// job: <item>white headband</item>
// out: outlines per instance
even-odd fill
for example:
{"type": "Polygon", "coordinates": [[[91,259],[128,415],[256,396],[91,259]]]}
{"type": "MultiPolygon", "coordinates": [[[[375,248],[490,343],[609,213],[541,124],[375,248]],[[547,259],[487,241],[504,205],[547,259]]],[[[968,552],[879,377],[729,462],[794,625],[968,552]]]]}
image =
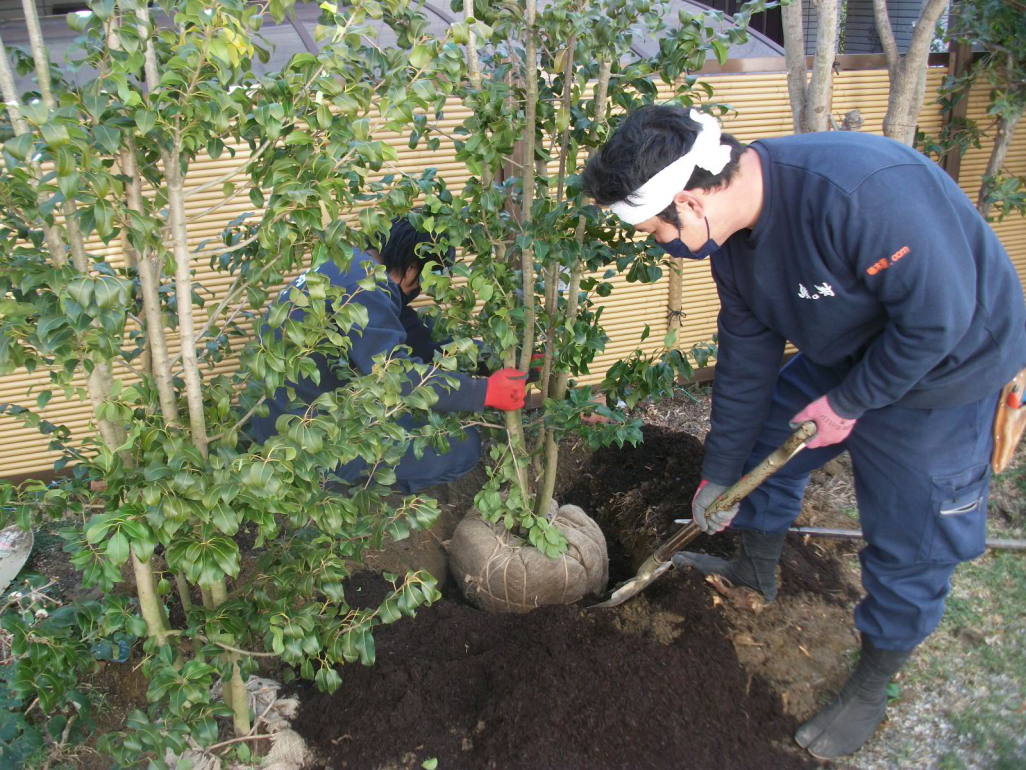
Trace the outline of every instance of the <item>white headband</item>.
{"type": "Polygon", "coordinates": [[[691,149],[684,155],[661,170],[623,201],[618,201],[609,207],[614,214],[627,224],[636,225],[658,214],[668,206],[676,194],[685,188],[697,166],[713,174],[719,174],[731,158],[731,146],[720,144],[720,127],[716,117],[691,109],[690,117],[702,126],[691,149]]]}

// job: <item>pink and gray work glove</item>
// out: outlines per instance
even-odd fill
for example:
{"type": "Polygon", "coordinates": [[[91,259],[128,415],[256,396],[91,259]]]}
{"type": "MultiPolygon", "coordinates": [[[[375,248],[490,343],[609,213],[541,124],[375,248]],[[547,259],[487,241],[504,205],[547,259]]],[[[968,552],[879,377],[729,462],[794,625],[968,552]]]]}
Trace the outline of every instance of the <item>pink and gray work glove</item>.
{"type": "Polygon", "coordinates": [[[739,509],[739,503],[726,510],[715,512],[707,517],[705,511],[728,487],[703,479],[698,487],[692,502],[692,515],[694,521],[705,534],[714,534],[726,528],[737,514],[739,509]]]}
{"type": "Polygon", "coordinates": [[[792,428],[797,428],[802,422],[811,421],[816,424],[817,431],[815,436],[805,445],[809,448],[817,448],[833,445],[844,441],[853,430],[857,420],[842,417],[836,413],[829,403],[828,399],[825,395],[811,403],[793,417],[790,424],[792,428]]]}

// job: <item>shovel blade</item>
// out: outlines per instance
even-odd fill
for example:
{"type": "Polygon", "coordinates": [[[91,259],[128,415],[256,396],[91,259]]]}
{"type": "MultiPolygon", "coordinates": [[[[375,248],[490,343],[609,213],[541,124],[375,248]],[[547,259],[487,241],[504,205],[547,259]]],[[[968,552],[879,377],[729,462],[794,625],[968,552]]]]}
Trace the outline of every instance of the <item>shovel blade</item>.
{"type": "Polygon", "coordinates": [[[600,603],[589,606],[588,609],[601,608],[609,608],[617,606],[627,601],[642,591],[672,566],[671,562],[655,562],[651,557],[642,567],[635,577],[623,583],[615,589],[607,600],[600,603]]]}

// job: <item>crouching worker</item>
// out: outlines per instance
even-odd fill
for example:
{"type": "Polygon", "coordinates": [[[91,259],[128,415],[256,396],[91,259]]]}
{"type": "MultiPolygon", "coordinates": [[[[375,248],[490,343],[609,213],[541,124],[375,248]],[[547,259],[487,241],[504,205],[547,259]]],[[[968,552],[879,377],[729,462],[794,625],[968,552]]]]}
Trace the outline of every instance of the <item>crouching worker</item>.
{"type": "MultiPolygon", "coordinates": [[[[348,364],[361,375],[371,374],[377,355],[408,359],[416,363],[430,362],[442,346],[432,339],[431,329],[409,304],[419,293],[421,274],[427,262],[438,258],[419,252],[418,245],[432,243],[431,236],[417,231],[407,219],[396,220],[378,249],[355,250],[348,270],[342,271],[330,260],[315,270],[367,310],[367,324],[352,328],[348,364]],[[376,265],[383,265],[389,279],[375,290],[361,290],[359,283],[375,272],[376,265]]],[[[446,372],[446,377],[457,381],[456,388],[440,383],[434,387],[438,399],[432,408],[436,412],[481,412],[487,407],[508,411],[523,408],[528,377],[515,369],[502,369],[485,378],[446,372]]],[[[450,452],[440,453],[428,445],[418,459],[411,446],[394,469],[397,488],[407,494],[441,483],[451,482],[470,471],[480,459],[481,445],[478,431],[466,427],[462,439],[451,442],[450,452]]],[[[280,387],[268,402],[269,414],[253,419],[249,432],[260,443],[276,433],[275,423],[282,414],[301,414],[318,396],[345,386],[330,362],[318,355],[319,385],[308,378],[290,384],[301,404],[291,403],[286,387],[280,387]]],[[[369,466],[360,458],[339,466],[334,473],[345,482],[356,483],[362,479],[369,466]]],[[[308,293],[306,272],[284,289],[276,302],[287,302],[293,288],[308,293]]],[[[397,422],[408,431],[418,427],[418,419],[408,413],[397,422]]]]}

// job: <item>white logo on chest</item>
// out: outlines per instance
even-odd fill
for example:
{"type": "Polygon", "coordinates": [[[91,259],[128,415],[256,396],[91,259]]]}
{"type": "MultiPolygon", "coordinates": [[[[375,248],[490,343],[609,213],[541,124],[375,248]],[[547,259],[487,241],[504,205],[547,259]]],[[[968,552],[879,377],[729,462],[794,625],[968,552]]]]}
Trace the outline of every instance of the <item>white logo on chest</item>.
{"type": "Polygon", "coordinates": [[[803,284],[799,283],[798,290],[798,298],[817,300],[826,297],[832,297],[836,296],[832,287],[829,283],[824,283],[820,285],[813,285],[816,293],[810,294],[809,290],[803,284]]]}

